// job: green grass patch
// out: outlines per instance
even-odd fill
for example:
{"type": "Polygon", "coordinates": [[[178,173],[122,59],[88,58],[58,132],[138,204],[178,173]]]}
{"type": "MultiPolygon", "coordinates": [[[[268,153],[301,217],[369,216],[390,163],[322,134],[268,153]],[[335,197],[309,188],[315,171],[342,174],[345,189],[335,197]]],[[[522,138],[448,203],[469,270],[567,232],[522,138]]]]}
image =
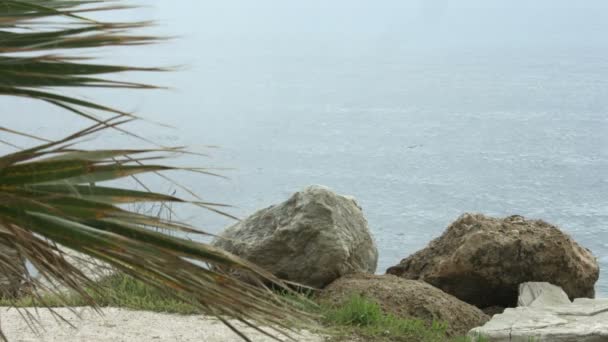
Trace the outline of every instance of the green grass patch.
{"type": "MultiPolygon", "coordinates": [[[[94,300],[100,307],[121,307],[136,310],[142,310],[158,312],[182,314],[195,314],[200,313],[196,307],[183,301],[178,300],[163,292],[131,277],[121,274],[117,274],[105,278],[100,281],[97,289],[89,288],[85,290],[94,300]]],[[[12,302],[5,299],[0,300],[0,305],[7,306],[26,307],[39,306],[43,304],[50,307],[75,306],[86,306],[90,304],[82,296],[75,294],[67,294],[60,297],[54,294],[41,295],[41,300],[30,295],[22,297],[12,302]]]]}
{"type": "Polygon", "coordinates": [[[438,342],[447,340],[445,333],[447,326],[441,322],[434,322],[430,325],[421,320],[401,318],[391,314],[384,313],[378,304],[358,295],[353,295],[338,306],[326,305],[321,305],[324,325],[336,329],[343,338],[357,336],[363,340],[386,341],[403,341],[438,342]]]}

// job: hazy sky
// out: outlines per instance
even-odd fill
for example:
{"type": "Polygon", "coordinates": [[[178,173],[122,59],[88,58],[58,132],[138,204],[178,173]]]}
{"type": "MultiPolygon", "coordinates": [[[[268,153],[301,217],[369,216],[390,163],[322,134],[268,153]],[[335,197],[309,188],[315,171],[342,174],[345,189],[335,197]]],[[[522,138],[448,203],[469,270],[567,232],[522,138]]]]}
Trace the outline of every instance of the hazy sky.
{"type": "Polygon", "coordinates": [[[517,1],[475,0],[386,0],[382,1],[334,0],[281,1],[277,0],[241,1],[232,0],[216,1],[174,1],[158,0],[153,2],[158,11],[158,15],[178,32],[211,37],[247,36],[256,37],[260,35],[293,39],[343,38],[344,35],[359,38],[389,39],[413,46],[449,45],[454,46],[535,46],[539,45],[558,46],[608,45],[608,1],[598,0],[573,1],[561,0],[521,0],[517,1]]]}

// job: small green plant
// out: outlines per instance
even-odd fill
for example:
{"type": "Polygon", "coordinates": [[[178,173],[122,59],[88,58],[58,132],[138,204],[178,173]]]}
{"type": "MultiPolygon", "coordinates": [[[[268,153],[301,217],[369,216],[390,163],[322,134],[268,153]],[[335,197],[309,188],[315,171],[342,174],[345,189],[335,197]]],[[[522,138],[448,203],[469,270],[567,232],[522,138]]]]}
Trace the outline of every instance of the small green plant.
{"type": "Polygon", "coordinates": [[[404,318],[393,315],[389,313],[384,313],[381,307],[377,303],[359,295],[353,295],[340,305],[322,305],[324,323],[329,327],[336,327],[340,328],[342,334],[354,334],[370,340],[383,341],[397,341],[412,342],[417,341],[426,342],[445,341],[447,324],[440,322],[434,322],[430,325],[421,320],[404,318]]]}
{"type": "Polygon", "coordinates": [[[350,325],[360,327],[370,326],[378,324],[383,317],[382,309],[380,307],[377,303],[370,301],[359,295],[353,295],[345,304],[327,312],[326,319],[330,322],[343,325],[350,325]]]}

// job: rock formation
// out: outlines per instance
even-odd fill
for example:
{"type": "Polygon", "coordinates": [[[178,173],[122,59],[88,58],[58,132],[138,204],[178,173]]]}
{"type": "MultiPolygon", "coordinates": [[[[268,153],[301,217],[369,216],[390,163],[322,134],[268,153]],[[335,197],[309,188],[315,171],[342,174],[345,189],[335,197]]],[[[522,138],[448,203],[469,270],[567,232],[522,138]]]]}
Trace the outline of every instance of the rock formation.
{"type": "Polygon", "coordinates": [[[357,274],[345,276],[333,282],[320,293],[319,300],[327,301],[338,305],[354,294],[358,294],[379,304],[384,312],[393,314],[400,317],[421,319],[429,324],[435,321],[448,323],[448,335],[453,336],[464,335],[471,329],[485,323],[489,318],[481,310],[454,297],[424,282],[413,280],[409,280],[390,275],[379,275],[357,274]]]}
{"type": "Polygon", "coordinates": [[[280,278],[316,288],[321,288],[345,274],[357,272],[374,273],[377,265],[378,253],[361,209],[354,199],[336,194],[324,187],[313,186],[295,194],[285,202],[261,210],[240,222],[226,229],[219,237],[214,240],[213,244],[264,268],[280,278]]]}
{"type": "Polygon", "coordinates": [[[570,237],[551,224],[538,220],[527,220],[520,216],[513,216],[502,219],[491,218],[478,214],[465,214],[451,224],[441,236],[430,243],[427,247],[404,259],[398,265],[388,268],[387,273],[410,279],[423,280],[464,301],[482,308],[493,306],[512,307],[516,306],[518,295],[518,287],[520,283],[531,281],[546,281],[563,288],[570,298],[594,297],[594,285],[599,276],[599,268],[596,259],[589,250],[580,246],[570,237]]]}

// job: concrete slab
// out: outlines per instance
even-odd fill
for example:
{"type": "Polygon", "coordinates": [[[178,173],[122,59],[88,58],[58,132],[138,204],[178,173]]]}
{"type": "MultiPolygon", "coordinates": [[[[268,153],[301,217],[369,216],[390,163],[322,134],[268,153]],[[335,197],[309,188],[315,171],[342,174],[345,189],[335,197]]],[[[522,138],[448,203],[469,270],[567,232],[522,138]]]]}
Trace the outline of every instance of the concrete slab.
{"type": "Polygon", "coordinates": [[[542,307],[554,305],[568,304],[571,303],[566,293],[560,287],[547,282],[526,282],[519,285],[519,289],[518,306],[542,307]]]}

